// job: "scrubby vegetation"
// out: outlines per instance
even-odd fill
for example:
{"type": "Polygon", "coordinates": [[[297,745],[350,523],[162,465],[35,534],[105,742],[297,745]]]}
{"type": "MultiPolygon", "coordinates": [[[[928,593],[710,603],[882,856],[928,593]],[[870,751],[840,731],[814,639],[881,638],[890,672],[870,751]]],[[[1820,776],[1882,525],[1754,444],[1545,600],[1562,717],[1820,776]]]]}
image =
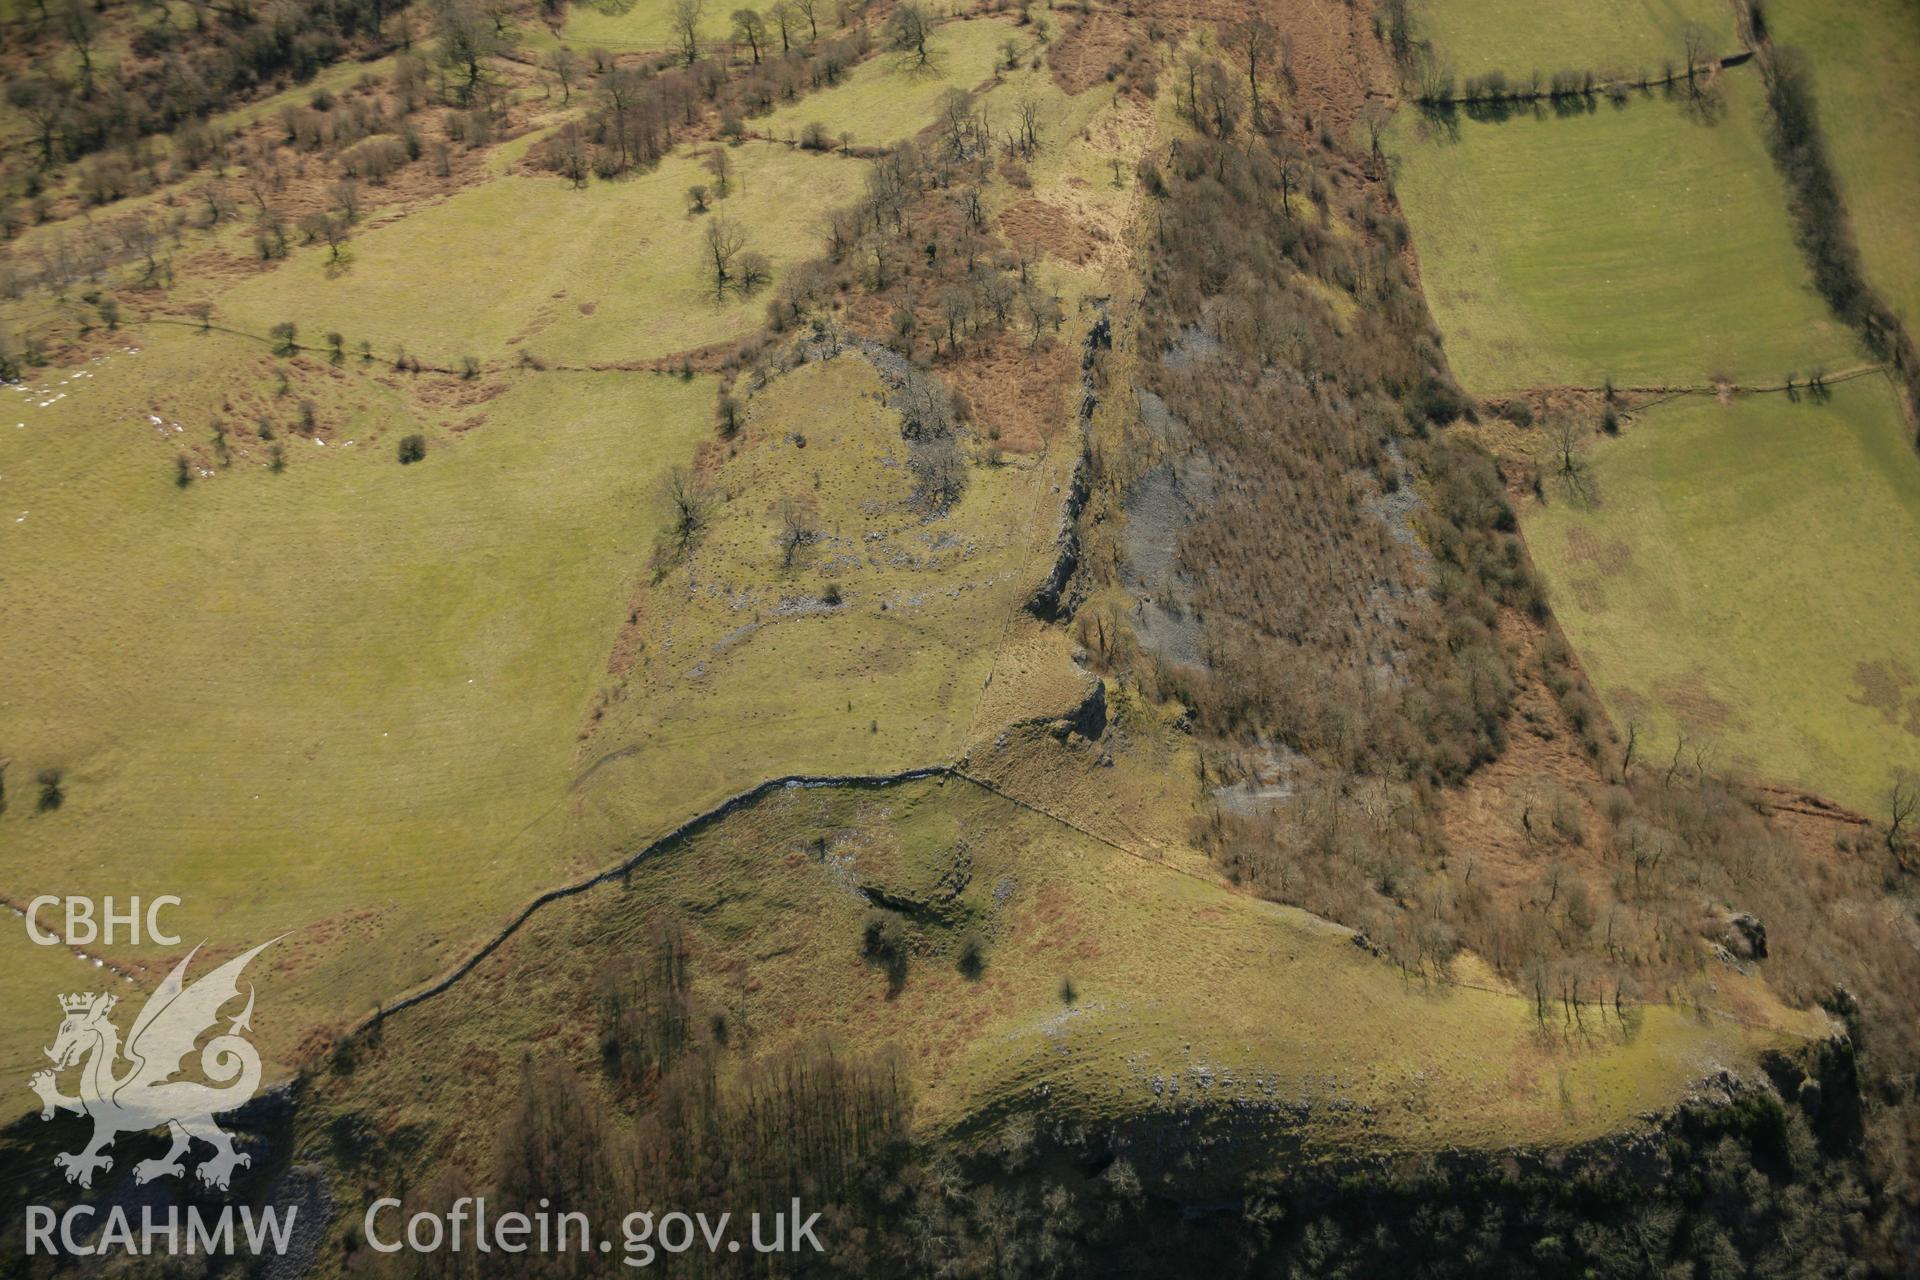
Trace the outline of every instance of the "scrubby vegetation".
{"type": "MultiPolygon", "coordinates": [[[[1193,584],[1189,607],[1205,622],[1206,664],[1195,668],[1141,654],[1151,682],[1195,706],[1200,731],[1224,739],[1277,739],[1348,768],[1432,781],[1456,780],[1498,752],[1513,679],[1495,633],[1498,608],[1537,605],[1499,479],[1483,452],[1435,432],[1474,409],[1454,387],[1398,252],[1406,231],[1353,162],[1287,130],[1236,136],[1236,117],[1218,102],[1189,104],[1197,135],[1181,144],[1167,175],[1139,341],[1159,355],[1145,378],[1216,478],[1213,500],[1182,537],[1181,558],[1193,584]],[[1366,503],[1419,481],[1432,487],[1422,533],[1440,564],[1429,585],[1423,562],[1366,503]],[[1284,283],[1315,279],[1360,300],[1348,327],[1284,283]]],[[[1109,639],[1104,658],[1124,659],[1109,639]]]]}
{"type": "MultiPolygon", "coordinates": [[[[0,449],[10,509],[1,638],[10,893],[117,890],[131,834],[149,871],[193,879],[183,933],[293,935],[260,1043],[299,1084],[247,1192],[264,1197],[294,1159],[330,1188],[319,1272],[441,1274],[443,1260],[375,1257],[355,1225],[374,1186],[430,1208],[477,1191],[505,1210],[820,1211],[824,1274],[1825,1274],[1902,1265],[1920,1208],[1916,784],[1904,771],[1869,816],[1797,792],[1667,709],[1714,707],[1685,679],[1626,697],[1541,530],[1644,515],[1647,482],[1613,463],[1665,420],[1652,389],[1710,387],[1732,408],[1764,376],[1826,413],[1848,407],[1860,352],[1912,374],[1911,348],[1855,251],[1803,64],[1749,16],[1745,65],[1718,0],[1374,5],[1304,4],[1203,24],[1187,9],[632,0],[147,6],[46,0],[5,18],[0,136],[0,374],[22,406],[0,449]]],[[[1875,652],[1836,719],[1904,733],[1913,674],[1875,652]]],[[[1750,658],[1724,639],[1707,647],[1777,685],[1736,711],[1801,697],[1787,645],[1750,658]]],[[[62,1196],[32,1131],[0,1142],[8,1185],[62,1196]]],[[[0,1011],[4,1042],[44,1030],[26,999],[0,1011]]],[[[695,1274],[761,1274],[763,1260],[716,1255],[695,1274]]],[[[1900,636],[1903,601],[1853,635],[1900,636]]],[[[1682,648],[1659,599],[1635,616],[1682,648]]],[[[33,994],[72,975],[33,958],[33,994]]]]}

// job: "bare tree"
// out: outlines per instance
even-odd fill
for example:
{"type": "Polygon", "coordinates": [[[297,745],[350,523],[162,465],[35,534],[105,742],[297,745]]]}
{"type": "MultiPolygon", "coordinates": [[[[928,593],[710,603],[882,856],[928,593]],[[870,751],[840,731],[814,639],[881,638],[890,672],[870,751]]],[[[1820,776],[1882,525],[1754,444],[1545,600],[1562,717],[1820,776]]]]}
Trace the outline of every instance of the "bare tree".
{"type": "Polygon", "coordinates": [[[772,265],[766,254],[752,249],[747,249],[739,255],[734,264],[732,285],[741,295],[750,295],[770,283],[772,276],[772,265]]]}
{"type": "Polygon", "coordinates": [[[1901,769],[1894,774],[1889,793],[1889,816],[1886,841],[1889,851],[1897,856],[1901,854],[1904,829],[1920,808],[1920,777],[1909,770],[1901,769]]]}
{"type": "Polygon", "coordinates": [[[560,46],[550,52],[546,60],[546,67],[563,91],[563,105],[570,105],[571,87],[578,70],[577,60],[571,51],[565,46],[560,46]]]}
{"type": "Polygon", "coordinates": [[[1260,78],[1263,67],[1272,59],[1279,44],[1278,34],[1270,23],[1257,16],[1231,25],[1226,29],[1224,42],[1229,51],[1233,52],[1244,69],[1248,87],[1251,122],[1256,131],[1263,128],[1260,92],[1260,78]]]}
{"type": "Polygon", "coordinates": [[[959,333],[966,327],[972,315],[973,297],[969,291],[959,286],[950,286],[941,293],[941,305],[945,322],[949,350],[957,347],[959,333]]]}
{"type": "Polygon", "coordinates": [[[24,76],[7,81],[6,100],[32,127],[34,142],[40,152],[40,162],[43,168],[51,168],[56,161],[56,148],[69,106],[72,90],[65,82],[50,76],[24,76]]]}
{"type": "Polygon", "coordinates": [[[81,0],[69,0],[67,7],[62,11],[61,20],[62,33],[73,47],[80,60],[83,94],[91,98],[93,90],[92,46],[96,32],[95,20],[87,5],[81,0]]]}
{"type": "Polygon", "coordinates": [[[704,7],[704,0],[673,0],[670,19],[672,28],[681,45],[681,55],[685,65],[690,66],[699,58],[699,27],[704,7]]]}
{"type": "Polygon", "coordinates": [[[702,479],[683,464],[671,468],[661,483],[661,495],[667,510],[668,522],[666,539],[676,555],[683,556],[689,551],[709,522],[711,511],[711,497],[702,479]]]}
{"type": "Polygon", "coordinates": [[[350,224],[358,220],[360,203],[360,191],[358,182],[350,177],[341,179],[330,186],[329,193],[340,213],[342,220],[350,224]]]}
{"type": "Polygon", "coordinates": [[[778,0],[769,11],[780,34],[782,55],[790,52],[793,43],[797,36],[802,17],[793,0],[778,0]]]}
{"type": "Polygon", "coordinates": [[[460,77],[457,95],[461,105],[468,105],[490,76],[490,60],[508,48],[506,39],[493,21],[466,0],[445,0],[434,16],[435,31],[440,43],[438,53],[440,60],[460,77]]]}
{"type": "Polygon", "coordinates": [[[1557,414],[1549,420],[1548,429],[1551,470],[1574,501],[1587,504],[1594,502],[1598,495],[1589,464],[1581,447],[1586,432],[1574,414],[1557,414]]]}
{"type": "Polygon", "coordinates": [[[727,151],[723,148],[716,147],[705,154],[703,163],[714,178],[712,195],[720,201],[728,198],[731,193],[733,166],[727,151]]]}
{"type": "Polygon", "coordinates": [[[716,301],[721,299],[733,278],[732,271],[734,261],[745,245],[745,234],[737,225],[723,215],[717,215],[707,224],[705,238],[706,256],[713,273],[716,301]]]}
{"type": "Polygon", "coordinates": [[[783,558],[783,567],[791,568],[800,551],[817,539],[817,515],[811,502],[805,498],[793,495],[783,495],[776,505],[776,514],[780,524],[779,542],[783,558]]]}
{"type": "Polygon", "coordinates": [[[932,20],[926,11],[912,0],[904,0],[889,15],[883,28],[888,49],[907,56],[917,68],[925,67],[932,61],[928,44],[933,28],[932,20]]]}
{"type": "Polygon", "coordinates": [[[1682,30],[1682,43],[1686,82],[1690,95],[1697,97],[1701,94],[1701,78],[1712,66],[1716,60],[1712,50],[1712,34],[1699,23],[1686,23],[1682,30]]]}
{"type": "Polygon", "coordinates": [[[766,21],[756,9],[742,7],[732,13],[732,38],[736,45],[743,43],[749,47],[753,66],[758,66],[761,60],[761,49],[767,38],[766,21]]]}
{"type": "Polygon", "coordinates": [[[350,236],[350,229],[344,218],[316,210],[299,218],[298,227],[308,243],[324,241],[329,247],[329,264],[339,264],[350,236]]]}
{"type": "Polygon", "coordinates": [[[1040,108],[1039,98],[1030,93],[1022,93],[1015,103],[1017,124],[1016,141],[1023,154],[1030,157],[1037,151],[1038,143],[1037,125],[1040,108]]]}
{"type": "Polygon", "coordinates": [[[823,0],[791,0],[792,6],[807,21],[810,42],[818,39],[817,20],[819,7],[823,0]]]}
{"type": "Polygon", "coordinates": [[[944,511],[956,504],[964,493],[968,480],[967,465],[956,440],[949,434],[941,434],[916,443],[910,454],[909,467],[914,479],[914,496],[917,501],[937,511],[944,511]]]}

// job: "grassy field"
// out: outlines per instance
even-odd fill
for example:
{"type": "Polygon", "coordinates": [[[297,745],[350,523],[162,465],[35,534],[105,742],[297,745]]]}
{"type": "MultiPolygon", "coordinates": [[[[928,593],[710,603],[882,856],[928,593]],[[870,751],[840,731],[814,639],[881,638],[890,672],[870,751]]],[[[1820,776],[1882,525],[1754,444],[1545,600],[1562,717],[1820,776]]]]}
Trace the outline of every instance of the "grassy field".
{"type": "MultiPolygon", "coordinates": [[[[448,995],[395,1017],[349,1075],[318,1082],[312,1126],[352,1110],[381,1130],[415,1122],[435,1137],[421,1148],[483,1154],[504,1100],[500,1046],[536,1042],[597,1074],[596,957],[640,954],[651,925],[671,917],[687,927],[696,1006],[726,1015],[733,1062],[825,1035],[845,1051],[900,1050],[920,1091],[919,1127],[934,1131],[1004,1106],[1043,1099],[1050,1118],[1101,1124],[1231,1101],[1246,1124],[1318,1145],[1433,1147],[1571,1141],[1611,1131],[1674,1101],[1701,1073],[1743,1063],[1782,1034],[1656,1007],[1620,1023],[1590,1011],[1588,1034],[1535,1023],[1528,1001],[1484,990],[1424,987],[1354,946],[1346,930],[1114,850],[966,782],[949,779],[877,789],[786,789],[656,854],[629,877],[548,909],[448,995]],[[861,957],[861,931],[873,891],[924,905],[909,927],[906,975],[893,995],[886,971],[861,957]],[[984,971],[969,978],[957,964],[968,931],[984,939],[984,971]]],[[[1774,1007],[1781,1025],[1809,1031],[1820,1021],[1774,1007]]]]}
{"type": "Polygon", "coordinates": [[[859,64],[841,84],[806,96],[750,124],[756,131],[778,139],[797,136],[808,123],[821,123],[832,138],[849,133],[857,146],[886,146],[911,136],[934,121],[938,99],[949,88],[972,90],[993,74],[1001,59],[1000,47],[1009,38],[1030,46],[1030,37],[1008,21],[986,18],[939,24],[928,44],[932,57],[928,67],[916,67],[895,54],[881,52],[859,64]]]}
{"type": "MultiPolygon", "coordinates": [[[[599,47],[613,52],[676,49],[680,40],[672,27],[672,0],[591,0],[569,5],[559,39],[580,53],[599,47]]],[[[732,9],[724,4],[710,3],[703,7],[699,25],[701,39],[720,43],[729,38],[732,9]]],[[[777,43],[777,27],[772,36],[777,43]]]]}
{"type": "MultiPolygon", "coordinates": [[[[400,343],[422,359],[449,366],[465,354],[496,362],[524,349],[579,363],[643,360],[734,338],[756,329],[764,317],[766,294],[717,300],[701,261],[707,217],[688,213],[687,189],[714,181],[698,156],[676,154],[650,173],[575,189],[558,177],[507,175],[361,232],[353,240],[345,268],[330,268],[324,250],[300,251],[275,271],[254,275],[211,297],[223,320],[258,332],[289,318],[311,333],[338,329],[354,341],[370,339],[384,358],[400,343]]],[[[824,212],[855,197],[867,166],[860,160],[804,153],[774,144],[748,143],[727,151],[735,170],[732,195],[720,208],[772,262],[775,274],[821,251],[817,225],[824,212]]]]}
{"type": "Polygon", "coordinates": [[[1712,125],[1700,122],[1677,102],[1642,98],[1565,118],[1527,114],[1499,124],[1460,120],[1454,135],[1407,110],[1394,123],[1399,193],[1414,229],[1426,291],[1459,378],[1474,393],[1489,394],[1540,385],[1599,385],[1609,374],[1621,385],[1700,385],[1721,374],[1743,383],[1777,383],[1788,371],[1849,365],[1859,359],[1855,342],[1827,313],[1792,238],[1784,189],[1762,143],[1762,88],[1755,72],[1742,67],[1724,77],[1725,110],[1712,125]]]}
{"type": "Polygon", "coordinates": [[[1710,31],[1714,53],[1722,55],[1739,52],[1731,6],[1721,0],[1504,0],[1414,0],[1416,36],[1429,43],[1437,63],[1463,78],[1497,70],[1521,78],[1537,70],[1544,76],[1563,70],[1659,73],[1665,62],[1683,63],[1681,33],[1689,22],[1710,31]]]}
{"type": "MultiPolygon", "coordinates": [[[[53,1043],[62,1013],[56,1002],[56,995],[84,991],[109,991],[120,995],[124,1001],[137,1004],[145,992],[141,986],[92,963],[64,947],[35,945],[29,938],[22,919],[7,910],[0,915],[0,966],[8,976],[8,999],[0,1005],[0,1078],[21,1087],[31,1074],[50,1065],[42,1051],[53,1043]]],[[[23,1087],[16,1093],[13,1089],[0,1107],[0,1124],[10,1121],[35,1104],[23,1087]]],[[[43,911],[37,919],[42,928],[58,928],[59,908],[43,911]]]]}
{"type": "Polygon", "coordinates": [[[1588,512],[1561,500],[1524,517],[1528,542],[1552,589],[1553,605],[1609,709],[1621,726],[1635,718],[1650,735],[1643,758],[1664,763],[1681,725],[1718,765],[1806,786],[1879,816],[1891,767],[1920,767],[1920,612],[1920,470],[1887,386],[1875,376],[1843,384],[1824,405],[1766,395],[1722,406],[1698,397],[1653,409],[1593,455],[1601,505],[1588,512]]]}
{"type": "MultiPolygon", "coordinates": [[[[538,375],[510,384],[496,398],[443,404],[379,371],[302,361],[286,398],[273,391],[283,365],[249,342],[162,329],[30,398],[8,389],[0,441],[0,538],[9,602],[0,615],[0,712],[16,801],[0,819],[7,866],[2,892],[21,903],[37,892],[180,894],[179,933],[226,947],[293,930],[272,958],[283,977],[261,1034],[282,1062],[304,1026],[353,1016],[435,969],[523,898],[605,855],[541,837],[564,815],[579,729],[658,519],[652,480],[708,430],[712,385],[649,375],[538,375]],[[284,473],[269,471],[264,445],[244,441],[230,470],[218,468],[206,443],[214,416],[239,424],[272,416],[288,455],[284,473]],[[44,767],[66,770],[66,804],[36,814],[28,781],[44,767]],[[430,437],[426,461],[402,468],[394,441],[410,427],[430,437]],[[327,445],[291,433],[298,399],[312,400],[327,445]],[[213,473],[176,488],[173,461],[182,448],[213,473]]],[[[46,992],[18,989],[32,1022],[46,992]]]]}
{"type": "Polygon", "coordinates": [[[1777,0],[1766,7],[1769,25],[1778,46],[1799,46],[1811,60],[1820,115],[1869,277],[1911,328],[1920,322],[1920,221],[1913,212],[1920,207],[1920,101],[1914,94],[1889,91],[1920,84],[1920,8],[1904,0],[1855,0],[1843,6],[1811,0],[1777,0]]]}

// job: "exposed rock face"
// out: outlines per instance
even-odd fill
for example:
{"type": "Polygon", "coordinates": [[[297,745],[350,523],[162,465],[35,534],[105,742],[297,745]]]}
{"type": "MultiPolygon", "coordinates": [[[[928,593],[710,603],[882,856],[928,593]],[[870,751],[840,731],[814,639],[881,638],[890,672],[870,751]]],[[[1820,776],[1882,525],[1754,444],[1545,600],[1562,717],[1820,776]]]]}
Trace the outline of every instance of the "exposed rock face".
{"type": "Polygon", "coordinates": [[[1766,930],[1763,923],[1749,913],[1735,913],[1728,918],[1723,941],[1730,952],[1742,959],[1749,960],[1764,960],[1768,954],[1766,930]]]}
{"type": "Polygon", "coordinates": [[[1074,733],[1090,741],[1097,741],[1105,733],[1108,715],[1104,681],[1095,679],[1087,696],[1080,705],[1065,717],[1053,722],[1051,729],[1055,737],[1064,741],[1074,733]]]}
{"type": "MultiPolygon", "coordinates": [[[[1057,535],[1052,569],[1027,602],[1026,607],[1031,614],[1045,621],[1057,621],[1072,613],[1072,605],[1065,600],[1068,585],[1078,567],[1080,551],[1078,535],[1078,521],[1089,497],[1087,455],[1083,452],[1072,474],[1062,511],[1060,531],[1057,535]]],[[[1083,414],[1083,418],[1092,412],[1089,407],[1083,414]]]]}
{"type": "Polygon", "coordinates": [[[1105,299],[1098,299],[1100,313],[1089,334],[1083,355],[1082,396],[1078,420],[1081,448],[1063,503],[1060,530],[1057,536],[1052,570],[1025,604],[1029,612],[1044,621],[1058,621],[1072,613],[1079,602],[1068,595],[1069,585],[1079,564],[1078,522],[1090,495],[1089,474],[1092,462],[1088,452],[1091,421],[1097,402],[1092,370],[1098,353],[1112,348],[1112,332],[1105,299]]]}

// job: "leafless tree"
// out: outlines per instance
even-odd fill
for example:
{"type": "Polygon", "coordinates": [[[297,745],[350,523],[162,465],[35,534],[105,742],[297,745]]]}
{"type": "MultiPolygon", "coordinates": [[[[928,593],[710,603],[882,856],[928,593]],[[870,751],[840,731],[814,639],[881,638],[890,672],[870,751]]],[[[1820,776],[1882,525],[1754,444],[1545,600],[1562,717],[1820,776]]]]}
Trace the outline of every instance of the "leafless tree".
{"type": "Polygon", "coordinates": [[[811,502],[805,498],[793,495],[783,495],[776,505],[776,515],[780,523],[779,542],[783,559],[783,567],[791,568],[800,552],[817,538],[817,515],[811,502]]]}
{"type": "Polygon", "coordinates": [[[730,196],[734,168],[725,148],[716,147],[705,154],[703,164],[714,177],[713,194],[716,199],[724,200],[730,196]]]}
{"type": "Polygon", "coordinates": [[[731,280],[734,261],[745,245],[745,234],[737,225],[723,215],[717,215],[707,224],[705,236],[706,257],[713,273],[716,301],[722,298],[731,280]]]}
{"type": "Polygon", "coordinates": [[[578,62],[573,53],[565,46],[560,46],[550,52],[546,60],[546,67],[563,91],[563,105],[570,104],[572,84],[578,72],[578,62]]]}
{"type": "Polygon", "coordinates": [[[434,16],[435,31],[440,43],[438,53],[440,60],[460,77],[457,94],[460,103],[467,106],[490,76],[490,59],[505,51],[508,43],[496,24],[467,0],[444,0],[434,16]]]}
{"type": "Polygon", "coordinates": [[[1699,23],[1686,23],[1682,31],[1682,42],[1686,81],[1690,95],[1698,97],[1701,91],[1701,79],[1711,68],[1716,60],[1713,53],[1712,34],[1699,23]]]}
{"type": "Polygon", "coordinates": [[[907,57],[915,68],[925,68],[932,60],[928,44],[933,28],[933,22],[926,10],[912,0],[905,0],[890,13],[885,23],[884,32],[888,48],[907,57]]]}
{"type": "Polygon", "coordinates": [[[955,439],[948,433],[917,442],[910,454],[909,467],[915,482],[914,496],[919,502],[937,511],[945,511],[959,501],[965,490],[968,478],[966,462],[955,439]]]}
{"type": "Polygon", "coordinates": [[[88,5],[81,0],[70,0],[61,15],[62,34],[73,47],[80,61],[82,78],[82,94],[91,97],[93,90],[92,46],[96,33],[96,23],[88,5]]]}
{"type": "Polygon", "coordinates": [[[680,42],[682,59],[685,65],[690,66],[699,58],[699,29],[705,0],[673,0],[670,19],[672,29],[680,42]]]}
{"type": "Polygon", "coordinates": [[[1228,50],[1235,54],[1246,75],[1252,124],[1256,131],[1263,128],[1260,91],[1260,77],[1265,66],[1274,57],[1279,44],[1278,34],[1269,22],[1258,16],[1230,25],[1224,34],[1224,42],[1228,50]]]}
{"type": "Polygon", "coordinates": [[[1575,415],[1562,413],[1553,416],[1548,423],[1548,438],[1551,470],[1573,500],[1590,506],[1598,497],[1590,466],[1581,447],[1587,433],[1575,415]]]}
{"type": "Polygon", "coordinates": [[[1909,770],[1902,769],[1895,772],[1889,791],[1889,815],[1886,839],[1887,848],[1898,857],[1901,853],[1905,829],[1920,808],[1920,777],[1909,770]]]}
{"type": "Polygon", "coordinates": [[[760,65],[762,46],[766,42],[767,33],[765,20],[758,11],[749,7],[744,7],[734,11],[732,15],[732,37],[735,44],[746,44],[750,50],[752,65],[760,65]]]}
{"type": "Polygon", "coordinates": [[[56,148],[70,104],[71,88],[62,81],[52,76],[22,76],[8,81],[6,88],[6,100],[32,127],[34,142],[40,152],[40,162],[43,168],[51,168],[56,161],[56,148]]]}
{"type": "Polygon", "coordinates": [[[756,250],[748,249],[740,253],[734,264],[732,272],[732,285],[741,295],[750,295],[770,283],[772,276],[772,265],[767,255],[756,250]]]}
{"type": "Polygon", "coordinates": [[[793,43],[798,37],[799,26],[804,19],[793,0],[778,0],[769,11],[774,23],[778,28],[781,40],[781,51],[783,55],[790,52],[793,43]]]}
{"type": "Polygon", "coordinates": [[[689,551],[709,522],[711,514],[711,497],[703,481],[685,465],[676,465],[670,469],[661,483],[661,491],[668,514],[667,540],[676,554],[683,556],[689,551]]]}
{"type": "Polygon", "coordinates": [[[1015,101],[1017,143],[1024,156],[1030,157],[1038,150],[1038,135],[1037,130],[1040,105],[1039,99],[1031,93],[1024,93],[1015,101]]]}

